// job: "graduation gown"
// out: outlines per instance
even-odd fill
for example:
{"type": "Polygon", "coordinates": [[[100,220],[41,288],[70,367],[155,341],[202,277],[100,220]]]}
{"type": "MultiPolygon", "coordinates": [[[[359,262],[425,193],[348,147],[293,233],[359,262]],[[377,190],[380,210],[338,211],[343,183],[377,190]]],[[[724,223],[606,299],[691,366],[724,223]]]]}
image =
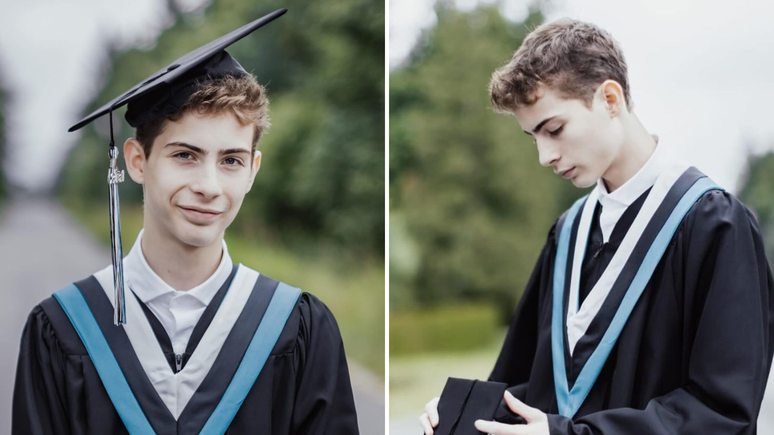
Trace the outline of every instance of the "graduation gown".
{"type": "MultiPolygon", "coordinates": [[[[562,216],[552,227],[521,300],[489,380],[506,383],[517,398],[547,413],[551,435],[578,434],[756,434],[756,422],[774,350],[774,281],[765,256],[760,230],[752,213],[730,193],[712,189],[701,196],[679,224],[585,400],[572,418],[559,415],[552,363],[552,289],[559,228],[565,223],[562,216]]],[[[604,244],[598,221],[599,205],[594,215],[581,268],[580,293],[581,304],[611,260],[651,190],[647,191],[627,209],[615,226],[608,242],[604,244]]],[[[623,297],[622,289],[614,287],[570,355],[565,332],[565,369],[570,388],[599,343],[623,297]]],[[[683,178],[702,175],[693,167],[676,184],[688,182],[683,178]]],[[[574,246],[580,219],[574,221],[570,246],[574,246]]],[[[565,287],[563,315],[567,313],[569,285],[565,287]]],[[[572,266],[572,255],[568,255],[567,277],[572,266]]],[[[633,274],[632,268],[624,268],[622,274],[633,274]]],[[[664,202],[674,200],[671,190],[664,202]]]]}
{"type": "MultiPolygon", "coordinates": [[[[198,434],[227,388],[265,312],[278,282],[260,274],[245,296],[244,307],[238,314],[220,349],[205,349],[209,339],[207,332],[228,316],[218,315],[233,289],[229,289],[235,279],[235,271],[209,304],[193,332],[182,361],[176,361],[170,340],[160,323],[145,306],[138,312],[147,318],[150,335],[156,339],[161,350],[158,358],[163,366],[147,372],[137,355],[147,351],[146,346],[133,347],[123,327],[112,326],[113,309],[109,298],[95,275],[77,283],[146,417],[157,434],[198,434]],[[186,365],[203,364],[197,353],[212,355],[204,366],[211,365],[181,411],[160,398],[170,394],[154,387],[154,383],[168,382],[186,372],[186,365]]],[[[227,429],[228,434],[358,434],[357,420],[344,350],[337,323],[328,308],[313,295],[303,292],[296,302],[262,370],[227,429]]],[[[84,345],[60,304],[52,296],[37,305],[30,314],[22,337],[13,402],[13,434],[24,435],[50,434],[129,434],[115,409],[84,345]]],[[[157,344],[149,342],[147,347],[152,348],[157,344]]],[[[186,378],[179,383],[192,382],[186,378]]]]}

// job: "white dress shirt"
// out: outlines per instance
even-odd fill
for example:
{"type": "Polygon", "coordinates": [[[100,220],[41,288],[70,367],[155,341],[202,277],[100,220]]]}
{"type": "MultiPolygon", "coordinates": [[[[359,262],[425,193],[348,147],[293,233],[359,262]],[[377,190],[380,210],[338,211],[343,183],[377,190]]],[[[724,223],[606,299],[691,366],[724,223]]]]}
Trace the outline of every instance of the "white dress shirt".
{"type": "Polygon", "coordinates": [[[648,189],[652,187],[660,174],[673,158],[672,154],[665,146],[660,144],[658,138],[654,136],[657,142],[657,146],[649,159],[641,169],[631,178],[610,194],[601,178],[597,181],[597,188],[599,192],[599,202],[602,206],[599,223],[603,236],[603,243],[608,242],[614,227],[627,208],[648,189]]]}
{"type": "Polygon", "coordinates": [[[144,231],[140,231],[136,241],[130,252],[124,259],[124,266],[125,278],[127,285],[158,319],[163,326],[171,340],[174,352],[179,355],[184,352],[196,324],[210,302],[232,272],[233,264],[224,241],[221,261],[213,274],[201,284],[186,291],[178,291],[171,287],[158,276],[148,264],[142,251],[141,241],[144,231]]]}

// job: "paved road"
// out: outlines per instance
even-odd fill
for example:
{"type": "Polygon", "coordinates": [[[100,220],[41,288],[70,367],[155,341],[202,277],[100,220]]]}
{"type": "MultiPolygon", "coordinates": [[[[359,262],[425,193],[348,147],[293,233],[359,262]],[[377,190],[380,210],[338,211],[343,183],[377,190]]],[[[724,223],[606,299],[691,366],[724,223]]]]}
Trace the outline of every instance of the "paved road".
{"type": "Polygon", "coordinates": [[[769,378],[768,383],[761,408],[758,421],[758,435],[774,435],[774,371],[771,372],[769,378]]]}
{"type": "MultiPolygon", "coordinates": [[[[57,204],[49,200],[39,199],[10,202],[0,212],[0,298],[0,392],[0,434],[10,434],[10,418],[13,383],[20,336],[27,316],[34,305],[67,283],[79,280],[110,263],[109,251],[90,237],[86,232],[71,221],[64,210],[57,204]]],[[[353,366],[351,370],[362,435],[384,434],[384,399],[383,382],[360,367],[353,366]]]]}

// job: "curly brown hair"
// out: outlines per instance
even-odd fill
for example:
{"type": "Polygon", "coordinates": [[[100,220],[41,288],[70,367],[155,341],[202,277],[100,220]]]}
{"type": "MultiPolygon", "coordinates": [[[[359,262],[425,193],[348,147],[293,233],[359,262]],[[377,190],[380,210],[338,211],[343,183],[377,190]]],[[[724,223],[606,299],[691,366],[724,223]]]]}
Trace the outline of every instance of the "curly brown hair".
{"type": "Polygon", "coordinates": [[[529,34],[508,63],[493,73],[489,87],[491,103],[498,112],[511,113],[520,106],[529,106],[537,100],[537,91],[542,85],[557,91],[564,97],[582,100],[590,108],[597,87],[608,79],[618,82],[622,87],[628,110],[632,108],[626,60],[619,45],[608,32],[590,23],[564,18],[539,26],[529,34]]]}
{"type": "Polygon", "coordinates": [[[260,85],[252,74],[237,76],[228,75],[198,83],[195,91],[178,111],[162,118],[137,126],[136,131],[136,138],[143,147],[146,158],[150,156],[153,143],[162,132],[167,121],[177,121],[190,111],[203,115],[217,115],[229,112],[233,114],[241,125],[253,125],[254,129],[252,148],[253,154],[257,148],[258,141],[266,129],[270,126],[268,112],[269,101],[264,87],[260,85]]]}

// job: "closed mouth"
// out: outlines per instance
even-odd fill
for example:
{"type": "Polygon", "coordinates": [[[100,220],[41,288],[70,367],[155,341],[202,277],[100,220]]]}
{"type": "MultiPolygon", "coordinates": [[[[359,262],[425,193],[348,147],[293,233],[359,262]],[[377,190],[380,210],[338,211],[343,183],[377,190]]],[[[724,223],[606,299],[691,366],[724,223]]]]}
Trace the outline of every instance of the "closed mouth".
{"type": "Polygon", "coordinates": [[[222,212],[215,210],[208,209],[196,207],[184,206],[179,206],[181,209],[205,215],[215,216],[221,214],[222,212]]]}

